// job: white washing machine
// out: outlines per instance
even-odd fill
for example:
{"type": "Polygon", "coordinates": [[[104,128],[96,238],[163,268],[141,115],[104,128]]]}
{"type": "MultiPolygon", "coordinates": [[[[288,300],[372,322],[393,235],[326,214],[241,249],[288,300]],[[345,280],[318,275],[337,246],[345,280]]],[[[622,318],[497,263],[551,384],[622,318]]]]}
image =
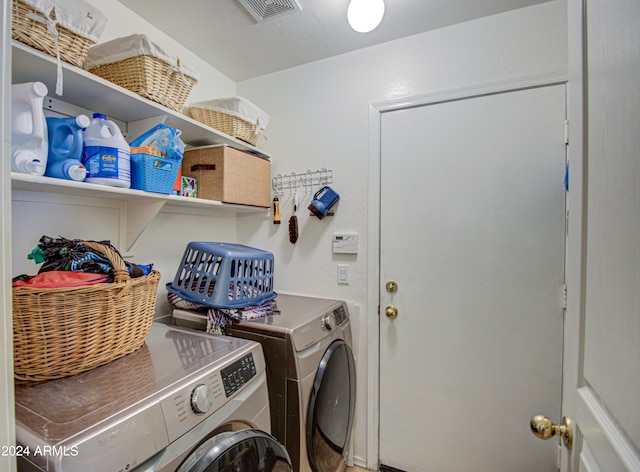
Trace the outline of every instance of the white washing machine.
{"type": "Polygon", "coordinates": [[[143,347],[131,354],[103,366],[75,376],[41,383],[24,383],[15,386],[18,471],[79,472],[218,472],[292,471],[291,463],[285,447],[270,435],[270,416],[264,356],[259,344],[229,337],[213,336],[154,323],[143,347]]]}
{"type": "MultiPolygon", "coordinates": [[[[348,309],[345,301],[283,294],[278,294],[276,301],[281,314],[252,321],[245,321],[226,327],[227,335],[257,341],[262,345],[266,358],[272,422],[272,435],[286,446],[296,472],[339,472],[346,469],[345,457],[351,436],[355,403],[356,376],[348,309]]],[[[175,323],[197,329],[206,329],[206,317],[182,310],[174,310],[175,323]]]]}

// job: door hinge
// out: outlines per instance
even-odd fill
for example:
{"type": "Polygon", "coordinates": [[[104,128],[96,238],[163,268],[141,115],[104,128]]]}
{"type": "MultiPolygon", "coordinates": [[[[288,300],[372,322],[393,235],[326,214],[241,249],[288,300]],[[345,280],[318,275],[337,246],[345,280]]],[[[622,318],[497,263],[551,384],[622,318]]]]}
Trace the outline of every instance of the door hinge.
{"type": "Polygon", "coordinates": [[[564,127],[564,136],[565,144],[569,144],[569,121],[567,120],[565,120],[564,127]]]}
{"type": "Polygon", "coordinates": [[[562,288],[562,306],[563,310],[566,310],[567,308],[567,286],[565,283],[562,288]]]}

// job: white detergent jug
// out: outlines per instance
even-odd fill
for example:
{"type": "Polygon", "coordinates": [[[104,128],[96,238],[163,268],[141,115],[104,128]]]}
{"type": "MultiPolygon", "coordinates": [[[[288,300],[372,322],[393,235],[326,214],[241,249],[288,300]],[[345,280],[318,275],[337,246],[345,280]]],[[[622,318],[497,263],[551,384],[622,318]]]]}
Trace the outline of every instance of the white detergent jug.
{"type": "Polygon", "coordinates": [[[119,187],[129,188],[131,183],[130,162],[130,148],[116,123],[106,119],[105,115],[98,113],[94,113],[90,124],[84,132],[84,144],[83,163],[87,170],[86,182],[119,187]]]}
{"type": "Polygon", "coordinates": [[[11,168],[13,172],[42,176],[45,172],[48,153],[48,139],[46,121],[43,109],[43,101],[48,92],[46,85],[41,82],[30,82],[12,85],[11,96],[12,101],[11,154],[12,163],[11,168]]]}

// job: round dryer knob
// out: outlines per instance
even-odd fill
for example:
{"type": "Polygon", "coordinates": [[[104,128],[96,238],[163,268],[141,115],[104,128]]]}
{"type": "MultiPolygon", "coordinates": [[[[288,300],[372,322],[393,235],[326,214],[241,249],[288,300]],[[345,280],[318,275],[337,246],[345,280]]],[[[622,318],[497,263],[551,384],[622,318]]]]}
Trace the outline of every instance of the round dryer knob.
{"type": "Polygon", "coordinates": [[[336,323],[334,318],[332,314],[328,314],[324,316],[323,316],[321,321],[323,329],[326,329],[327,331],[331,331],[336,328],[336,323]]]}
{"type": "Polygon", "coordinates": [[[207,385],[203,384],[198,384],[193,390],[191,394],[191,406],[193,410],[196,414],[204,414],[208,412],[211,408],[213,403],[213,397],[211,389],[207,385]]]}

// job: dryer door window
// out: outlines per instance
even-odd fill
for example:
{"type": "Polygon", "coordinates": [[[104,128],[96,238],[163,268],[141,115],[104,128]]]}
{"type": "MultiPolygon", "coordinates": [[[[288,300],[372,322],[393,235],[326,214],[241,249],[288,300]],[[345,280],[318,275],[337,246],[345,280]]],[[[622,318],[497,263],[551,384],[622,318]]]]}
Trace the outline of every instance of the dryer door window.
{"type": "Polygon", "coordinates": [[[354,358],[350,348],[343,340],[336,340],[329,347],[325,353],[319,366],[313,385],[307,417],[307,427],[306,434],[309,459],[314,472],[334,472],[339,469],[350,437],[354,413],[356,380],[354,358]]]}
{"type": "Polygon", "coordinates": [[[246,429],[241,431],[220,433],[210,438],[200,445],[182,464],[177,472],[252,472],[256,471],[275,472],[293,472],[292,464],[286,449],[271,436],[259,430],[246,429]]]}

